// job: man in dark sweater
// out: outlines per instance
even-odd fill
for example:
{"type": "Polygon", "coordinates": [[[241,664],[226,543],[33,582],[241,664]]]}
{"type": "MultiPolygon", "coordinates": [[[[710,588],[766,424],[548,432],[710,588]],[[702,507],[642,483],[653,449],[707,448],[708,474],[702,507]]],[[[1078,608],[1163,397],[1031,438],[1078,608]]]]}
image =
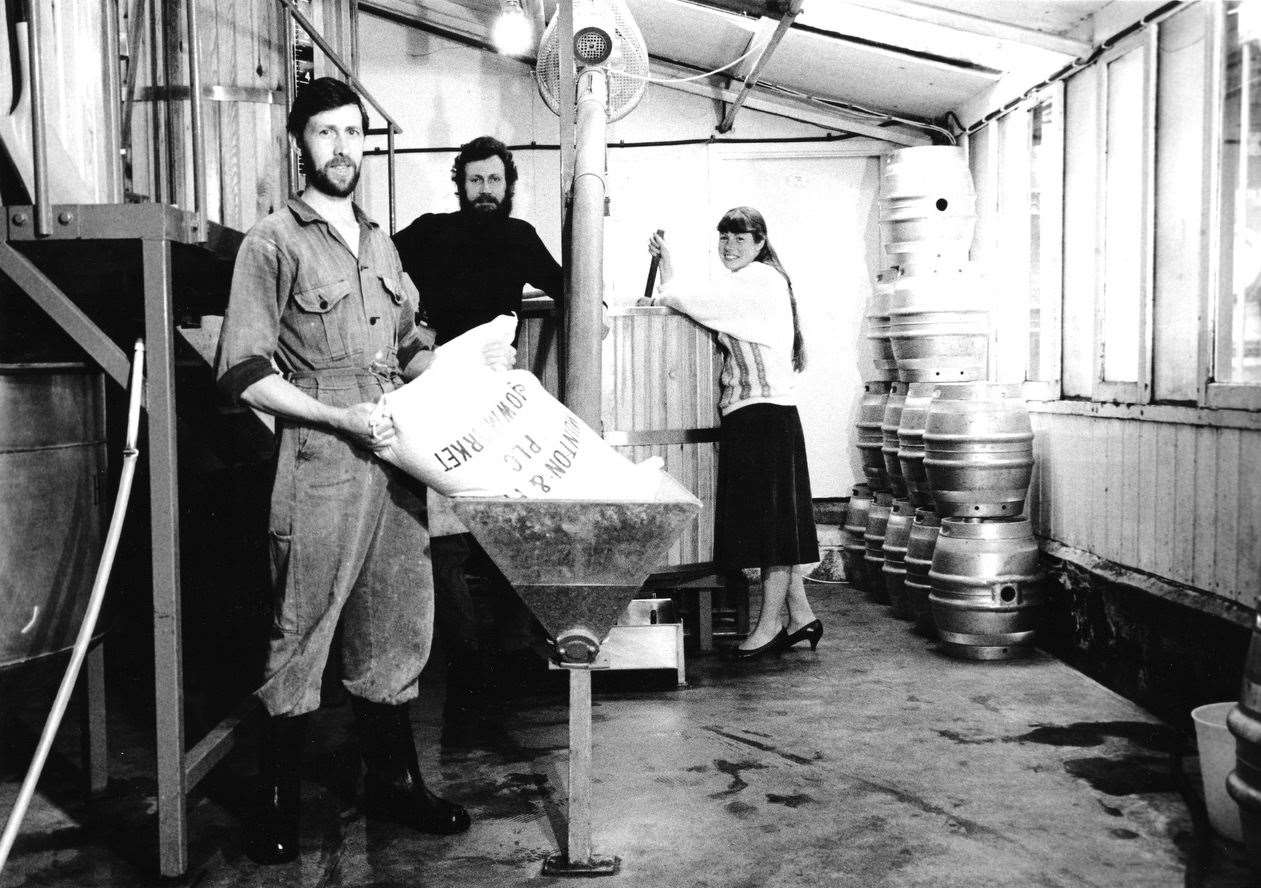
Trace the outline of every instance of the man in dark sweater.
{"type": "MultiPolygon", "coordinates": [[[[501,314],[521,311],[523,285],[530,284],[560,302],[564,274],[530,223],[510,217],[517,174],[511,152],[496,138],[484,135],[461,146],[452,169],[460,210],[452,213],[427,213],[393,236],[404,268],[419,289],[421,308],[440,345],[501,314]]],[[[429,522],[435,589],[435,624],[448,663],[448,674],[443,744],[451,747],[493,746],[501,735],[503,702],[508,681],[520,677],[523,664],[543,664],[522,651],[534,623],[496,567],[452,513],[447,499],[429,492],[429,522]],[[465,565],[473,572],[473,587],[480,592],[475,603],[465,565]],[[494,636],[478,630],[481,623],[494,624],[494,636]]]]}
{"type": "Polygon", "coordinates": [[[456,213],[424,213],[393,237],[405,269],[421,293],[422,307],[441,344],[503,313],[520,311],[524,284],[530,284],[559,302],[563,286],[562,270],[529,222],[511,217],[513,194],[518,175],[511,153],[501,141],[487,135],[463,144],[451,170],[461,208],[456,213]]]}

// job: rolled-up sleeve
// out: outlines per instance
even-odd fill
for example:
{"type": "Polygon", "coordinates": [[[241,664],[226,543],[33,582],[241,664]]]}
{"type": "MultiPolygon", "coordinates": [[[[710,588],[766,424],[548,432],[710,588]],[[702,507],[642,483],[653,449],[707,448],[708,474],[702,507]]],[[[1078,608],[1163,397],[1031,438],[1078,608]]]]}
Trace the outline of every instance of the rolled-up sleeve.
{"type": "Polygon", "coordinates": [[[278,246],[263,234],[252,232],[244,240],[236,258],[228,305],[221,330],[215,364],[215,374],[221,389],[232,403],[237,403],[242,392],[255,382],[278,372],[275,361],[282,310],[289,293],[293,270],[278,246]]]}

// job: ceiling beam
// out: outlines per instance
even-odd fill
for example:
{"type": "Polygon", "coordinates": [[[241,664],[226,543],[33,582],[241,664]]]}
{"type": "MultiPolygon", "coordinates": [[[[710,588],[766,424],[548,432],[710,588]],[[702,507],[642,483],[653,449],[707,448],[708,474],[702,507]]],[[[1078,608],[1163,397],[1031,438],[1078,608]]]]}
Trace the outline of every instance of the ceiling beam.
{"type": "MultiPolygon", "coordinates": [[[[836,132],[846,132],[906,146],[931,144],[932,139],[926,134],[901,125],[880,126],[878,119],[865,120],[819,103],[813,103],[787,98],[772,97],[753,90],[744,103],[745,108],[786,118],[836,132]]],[[[738,91],[701,81],[677,82],[654,81],[654,86],[686,93],[719,102],[732,102],[738,91]]],[[[686,69],[653,59],[653,70],[670,77],[680,77],[691,73],[686,69]]]]}
{"type": "Polygon", "coordinates": [[[1076,58],[1088,55],[1094,47],[1088,42],[952,11],[907,0],[840,0],[838,6],[851,5],[964,32],[1039,48],[1076,58]]]}
{"type": "Polygon", "coordinates": [[[794,0],[688,0],[695,4],[753,17],[779,17],[786,13],[794,0]]]}
{"type": "MultiPolygon", "coordinates": [[[[735,100],[728,108],[717,129],[719,133],[724,134],[730,131],[741,106],[745,103],[753,87],[757,82],[765,65],[801,10],[803,0],[791,0],[791,4],[779,21],[772,35],[762,48],[750,72],[743,78],[743,85],[735,100]]],[[[755,32],[754,39],[758,36],[755,32]]]]}
{"type": "Polygon", "coordinates": [[[489,43],[486,23],[470,8],[452,0],[382,0],[360,0],[358,5],[361,11],[380,13],[404,20],[425,25],[468,39],[474,39],[489,43]]]}

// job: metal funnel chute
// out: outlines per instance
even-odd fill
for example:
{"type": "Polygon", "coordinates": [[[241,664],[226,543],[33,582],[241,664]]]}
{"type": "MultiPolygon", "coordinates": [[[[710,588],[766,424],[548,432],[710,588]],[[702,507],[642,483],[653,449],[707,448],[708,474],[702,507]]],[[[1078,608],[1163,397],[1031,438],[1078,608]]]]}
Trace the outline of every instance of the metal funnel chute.
{"type": "Polygon", "coordinates": [[[591,663],[616,620],[700,507],[692,498],[663,502],[624,502],[581,500],[535,500],[457,497],[454,501],[455,510],[556,643],[557,656],[561,663],[591,663]]]}
{"type": "Polygon", "coordinates": [[[595,854],[592,841],[592,776],[591,674],[599,648],[622,611],[701,507],[700,501],[662,471],[657,491],[647,490],[643,501],[557,499],[539,500],[454,496],[453,508],[553,638],[558,663],[569,672],[569,768],[567,841],[564,848],[544,860],[544,875],[571,876],[611,875],[618,871],[620,858],[595,854]]]}

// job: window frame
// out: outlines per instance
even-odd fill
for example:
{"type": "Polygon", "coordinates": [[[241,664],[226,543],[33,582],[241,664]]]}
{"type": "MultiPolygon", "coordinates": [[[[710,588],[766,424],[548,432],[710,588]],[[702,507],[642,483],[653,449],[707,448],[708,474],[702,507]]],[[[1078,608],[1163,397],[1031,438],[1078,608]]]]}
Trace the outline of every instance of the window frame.
{"type": "Polygon", "coordinates": [[[1158,40],[1159,30],[1158,26],[1148,28],[1121,41],[1098,59],[1097,98],[1097,184],[1095,318],[1095,364],[1092,401],[1149,404],[1152,398],[1153,367],[1155,167],[1155,147],[1158,40]],[[1142,96],[1142,151],[1140,227],[1139,316],[1138,363],[1136,381],[1112,381],[1106,379],[1105,351],[1106,347],[1105,272],[1107,260],[1108,110],[1109,64],[1132,52],[1140,52],[1143,77],[1142,96]]]}
{"type": "Polygon", "coordinates": [[[1206,40],[1207,92],[1205,110],[1204,192],[1208,197],[1205,215],[1203,251],[1204,261],[1199,354],[1200,404],[1211,409],[1261,410],[1261,384],[1244,382],[1220,382],[1216,381],[1219,312],[1221,300],[1233,296],[1233,275],[1226,272],[1233,255],[1233,222],[1227,223],[1227,214],[1234,214],[1237,192],[1227,195],[1223,175],[1226,84],[1225,68],[1228,58],[1226,42],[1226,3],[1205,3],[1206,32],[1211,38],[1206,40]]]}
{"type": "MultiPolygon", "coordinates": [[[[1065,81],[1059,80],[1040,90],[1019,106],[1018,112],[1031,115],[1043,104],[1050,103],[1053,107],[1052,139],[1043,129],[1043,149],[1054,161],[1040,196],[1040,243],[1043,248],[1043,256],[1039,258],[1039,266],[1050,285],[1045,293],[1040,289],[1041,329],[1053,331],[1043,344],[1048,350],[1048,365],[1053,375],[1046,379],[1030,379],[1027,353],[1023,393],[1027,399],[1052,400],[1062,398],[1063,388],[1064,231],[1066,120],[1065,81]],[[1050,201],[1046,199],[1048,189],[1055,189],[1050,201]]],[[[1028,151],[1030,155],[1030,186],[1033,178],[1032,120],[1030,116],[1028,151]]]]}

